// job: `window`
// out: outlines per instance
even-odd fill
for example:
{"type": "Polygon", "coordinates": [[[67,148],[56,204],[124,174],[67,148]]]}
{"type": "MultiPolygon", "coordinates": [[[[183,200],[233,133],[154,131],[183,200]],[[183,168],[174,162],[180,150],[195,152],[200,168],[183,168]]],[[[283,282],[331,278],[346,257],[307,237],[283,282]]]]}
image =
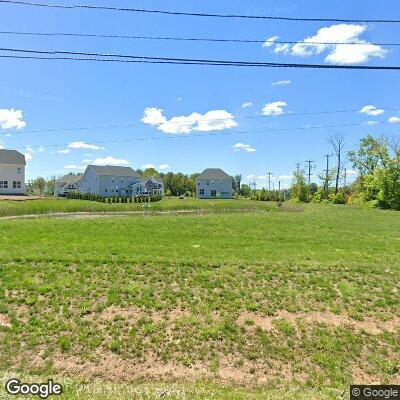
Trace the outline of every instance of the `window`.
{"type": "Polygon", "coordinates": [[[105,190],[105,193],[107,193],[107,187],[105,190]]]}
{"type": "Polygon", "coordinates": [[[8,181],[0,181],[0,188],[8,188],[8,181]]]}
{"type": "Polygon", "coordinates": [[[216,197],[216,190],[211,190],[211,197],[216,197]]]}
{"type": "Polygon", "coordinates": [[[16,170],[17,174],[21,174],[22,170],[21,168],[17,168],[16,170]]]}
{"type": "Polygon", "coordinates": [[[199,189],[199,193],[200,195],[204,195],[204,189],[199,189]]]}
{"type": "Polygon", "coordinates": [[[21,189],[21,181],[13,181],[13,189],[21,189]]]}

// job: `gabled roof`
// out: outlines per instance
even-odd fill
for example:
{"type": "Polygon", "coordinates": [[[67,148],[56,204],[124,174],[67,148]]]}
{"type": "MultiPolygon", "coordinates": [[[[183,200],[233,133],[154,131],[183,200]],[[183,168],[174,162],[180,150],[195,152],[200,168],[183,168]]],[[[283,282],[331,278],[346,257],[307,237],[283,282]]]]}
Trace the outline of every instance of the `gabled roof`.
{"type": "Polygon", "coordinates": [[[207,168],[195,179],[208,179],[213,180],[211,179],[220,180],[225,180],[223,179],[229,180],[227,179],[231,180],[234,179],[222,170],[223,169],[217,168],[207,168]]]}
{"type": "Polygon", "coordinates": [[[98,175],[103,176],[135,177],[139,177],[141,176],[130,167],[114,166],[106,166],[88,165],[88,170],[89,168],[95,171],[98,175]]]}
{"type": "Polygon", "coordinates": [[[21,153],[15,150],[12,150],[0,149],[0,164],[24,165],[26,165],[26,163],[25,156],[21,153]]]}
{"type": "Polygon", "coordinates": [[[76,183],[80,181],[82,177],[82,175],[76,175],[68,174],[58,179],[57,182],[62,183],[76,183]]]}

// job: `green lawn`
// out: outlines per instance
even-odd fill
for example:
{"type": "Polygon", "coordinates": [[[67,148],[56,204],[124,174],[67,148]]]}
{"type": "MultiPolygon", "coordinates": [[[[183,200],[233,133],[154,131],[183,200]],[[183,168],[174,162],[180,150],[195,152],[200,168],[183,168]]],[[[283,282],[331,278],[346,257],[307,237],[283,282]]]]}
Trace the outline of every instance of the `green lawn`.
{"type": "MultiPolygon", "coordinates": [[[[71,399],[179,398],[198,399],[212,398],[221,399],[332,399],[348,397],[348,383],[399,382],[400,336],[400,213],[335,205],[309,205],[301,212],[226,213],[210,215],[110,217],[91,219],[0,220],[0,372],[7,375],[61,377],[71,399]],[[80,384],[98,379],[98,384],[80,384]]],[[[274,210],[279,210],[271,204],[252,202],[274,210]]]]}
{"type": "Polygon", "coordinates": [[[271,210],[276,209],[275,203],[261,202],[244,199],[226,200],[222,199],[210,200],[201,200],[194,198],[187,198],[181,199],[177,197],[167,197],[158,202],[141,204],[143,203],[112,204],[81,200],[58,198],[49,198],[38,200],[15,201],[5,200],[0,200],[0,217],[5,216],[35,214],[63,213],[80,212],[98,212],[103,213],[112,212],[135,211],[146,211],[191,210],[226,211],[231,210],[271,210]]]}

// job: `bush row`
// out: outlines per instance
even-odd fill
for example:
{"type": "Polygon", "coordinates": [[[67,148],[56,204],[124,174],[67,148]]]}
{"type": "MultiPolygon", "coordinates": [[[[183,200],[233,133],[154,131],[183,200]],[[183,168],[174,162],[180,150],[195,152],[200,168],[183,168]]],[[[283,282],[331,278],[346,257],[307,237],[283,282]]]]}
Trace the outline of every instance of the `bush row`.
{"type": "Polygon", "coordinates": [[[127,196],[119,196],[105,197],[98,194],[83,193],[77,192],[69,192],[65,197],[72,199],[78,199],[91,201],[95,201],[105,203],[139,203],[156,202],[162,199],[162,195],[148,196],[133,196],[135,197],[127,196]]]}

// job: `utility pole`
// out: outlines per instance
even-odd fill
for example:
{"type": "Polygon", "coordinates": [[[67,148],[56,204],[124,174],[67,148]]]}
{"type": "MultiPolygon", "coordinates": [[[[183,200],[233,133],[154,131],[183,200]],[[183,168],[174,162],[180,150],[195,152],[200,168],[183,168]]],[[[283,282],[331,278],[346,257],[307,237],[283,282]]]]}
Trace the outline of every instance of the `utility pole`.
{"type": "Polygon", "coordinates": [[[312,164],[316,162],[315,161],[310,159],[305,161],[308,165],[308,185],[310,186],[311,181],[311,177],[312,173],[311,175],[312,164]]]}
{"type": "Polygon", "coordinates": [[[256,185],[256,181],[257,180],[253,179],[252,186],[253,186],[253,190],[256,190],[257,184],[256,185]]]}
{"type": "Polygon", "coordinates": [[[329,154],[327,154],[323,156],[326,157],[326,169],[325,171],[326,175],[325,182],[324,187],[325,185],[325,190],[328,191],[329,187],[328,188],[328,183],[329,167],[329,158],[333,155],[329,154]]]}
{"type": "Polygon", "coordinates": [[[279,179],[278,184],[279,192],[281,192],[281,182],[279,179]]]}
{"type": "Polygon", "coordinates": [[[271,189],[271,176],[274,174],[271,172],[269,172],[267,173],[268,177],[268,186],[270,192],[271,189]]]}
{"type": "Polygon", "coordinates": [[[347,168],[344,168],[344,188],[346,188],[347,184],[347,168]]]}
{"type": "Polygon", "coordinates": [[[300,163],[296,163],[295,165],[296,165],[297,174],[299,174],[300,170],[300,163]]]}

